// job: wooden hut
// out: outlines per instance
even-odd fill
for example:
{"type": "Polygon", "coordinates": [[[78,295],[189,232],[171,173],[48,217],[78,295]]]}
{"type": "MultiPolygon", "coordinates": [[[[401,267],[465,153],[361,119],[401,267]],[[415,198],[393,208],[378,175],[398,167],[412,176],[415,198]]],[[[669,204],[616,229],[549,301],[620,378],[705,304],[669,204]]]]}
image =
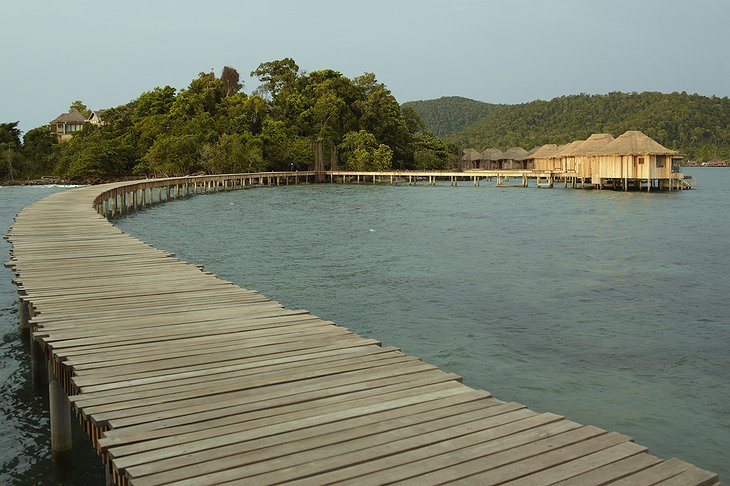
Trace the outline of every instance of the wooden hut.
{"type": "Polygon", "coordinates": [[[460,163],[462,170],[467,170],[480,168],[479,167],[481,159],[481,153],[473,149],[468,148],[463,150],[463,151],[460,163]]]}
{"type": "Polygon", "coordinates": [[[530,157],[532,158],[532,164],[533,170],[550,171],[555,170],[560,168],[560,160],[557,154],[561,148],[555,144],[545,144],[537,149],[530,157]]]}
{"type": "Polygon", "coordinates": [[[529,162],[526,158],[529,153],[521,147],[513,147],[504,152],[500,169],[513,170],[525,169],[529,162]]]}
{"type": "Polygon", "coordinates": [[[482,161],[481,168],[487,170],[496,170],[501,168],[500,161],[503,160],[504,156],[503,152],[498,149],[492,148],[488,148],[481,152],[482,161]]]}
{"type": "Polygon", "coordinates": [[[599,134],[593,134],[583,142],[572,150],[572,154],[576,176],[583,181],[599,176],[599,162],[598,155],[602,154],[601,150],[615,139],[608,133],[601,133],[599,134]]]}
{"type": "Polygon", "coordinates": [[[577,150],[585,140],[577,140],[562,146],[557,155],[560,159],[561,165],[561,170],[564,172],[576,172],[575,159],[575,155],[577,150]]]}
{"type": "Polygon", "coordinates": [[[592,174],[591,181],[594,186],[602,187],[606,184],[627,189],[630,183],[640,189],[642,181],[647,181],[649,189],[654,181],[662,181],[669,187],[669,180],[673,179],[672,170],[672,159],[677,157],[678,153],[663,146],[640,131],[628,131],[596,151],[599,164],[592,174]]]}

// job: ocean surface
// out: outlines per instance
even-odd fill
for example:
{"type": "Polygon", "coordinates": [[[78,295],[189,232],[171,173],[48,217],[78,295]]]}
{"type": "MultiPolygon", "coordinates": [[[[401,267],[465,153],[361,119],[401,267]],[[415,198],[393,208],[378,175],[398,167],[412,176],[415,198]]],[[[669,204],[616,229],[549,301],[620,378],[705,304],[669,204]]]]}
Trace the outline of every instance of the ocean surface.
{"type": "MultiPolygon", "coordinates": [[[[463,376],[466,385],[489,390],[495,397],[627,434],[663,458],[674,456],[729,477],[730,417],[730,170],[703,168],[685,171],[695,178],[697,190],[657,194],[580,190],[457,186],[303,185],[198,196],[148,209],[116,222],[123,230],[245,287],[257,290],[291,308],[304,308],[315,314],[463,376]]],[[[0,277],[0,329],[4,338],[0,350],[0,484],[103,484],[103,472],[90,446],[80,434],[72,466],[61,469],[52,466],[48,446],[47,399],[30,385],[28,359],[17,333],[17,295],[5,268],[0,277]]],[[[14,213],[29,202],[60,188],[0,188],[0,232],[5,233],[14,213]]]]}

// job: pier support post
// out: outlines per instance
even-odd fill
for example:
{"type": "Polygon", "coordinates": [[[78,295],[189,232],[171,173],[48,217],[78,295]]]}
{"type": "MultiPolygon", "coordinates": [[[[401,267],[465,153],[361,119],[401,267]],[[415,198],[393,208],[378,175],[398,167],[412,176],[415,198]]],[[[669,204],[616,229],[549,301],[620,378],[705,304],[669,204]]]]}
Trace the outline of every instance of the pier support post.
{"type": "Polygon", "coordinates": [[[51,445],[53,461],[58,463],[67,462],[70,458],[70,454],[72,447],[71,420],[70,403],[60,383],[56,377],[52,366],[49,366],[48,372],[49,388],[49,405],[51,432],[51,445]]]}
{"type": "Polygon", "coordinates": [[[31,379],[33,384],[38,386],[45,384],[48,374],[46,367],[46,357],[39,343],[35,339],[31,339],[30,347],[31,359],[31,379]]]}
{"type": "Polygon", "coordinates": [[[30,335],[30,331],[29,322],[30,316],[29,303],[19,297],[18,303],[19,315],[19,327],[20,335],[22,340],[27,340],[30,335]]]}

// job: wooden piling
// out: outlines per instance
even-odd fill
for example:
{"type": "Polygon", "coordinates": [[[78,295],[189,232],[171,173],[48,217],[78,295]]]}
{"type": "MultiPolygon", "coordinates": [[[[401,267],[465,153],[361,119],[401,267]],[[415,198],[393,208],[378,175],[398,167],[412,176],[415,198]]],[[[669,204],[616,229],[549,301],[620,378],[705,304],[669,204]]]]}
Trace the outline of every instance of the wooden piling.
{"type": "Polygon", "coordinates": [[[51,443],[52,457],[55,462],[61,463],[69,461],[72,447],[71,422],[71,415],[70,404],[68,399],[59,380],[53,371],[53,367],[49,367],[48,373],[49,389],[49,406],[51,437],[51,443]]]}

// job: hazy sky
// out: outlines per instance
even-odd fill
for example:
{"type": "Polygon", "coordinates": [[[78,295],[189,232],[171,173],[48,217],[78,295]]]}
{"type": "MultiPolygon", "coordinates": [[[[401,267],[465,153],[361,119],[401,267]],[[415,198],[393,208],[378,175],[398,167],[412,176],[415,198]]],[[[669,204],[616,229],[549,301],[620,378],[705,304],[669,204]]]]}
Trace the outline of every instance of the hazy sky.
{"type": "Polygon", "coordinates": [[[62,3],[36,0],[0,0],[0,44],[2,48],[0,84],[0,122],[20,120],[23,131],[44,124],[66,110],[72,101],[82,99],[91,109],[120,105],[157,86],[185,87],[199,72],[230,65],[239,71],[249,93],[259,84],[247,74],[263,62],[292,56],[304,71],[332,68],[350,77],[371,71],[390,88],[400,102],[456,95],[497,103],[515,103],[579,93],[606,93],[610,91],[680,91],[721,96],[730,96],[729,36],[730,0],[369,0],[356,2],[345,0],[192,1],[186,0],[68,0],[62,3]]]}

